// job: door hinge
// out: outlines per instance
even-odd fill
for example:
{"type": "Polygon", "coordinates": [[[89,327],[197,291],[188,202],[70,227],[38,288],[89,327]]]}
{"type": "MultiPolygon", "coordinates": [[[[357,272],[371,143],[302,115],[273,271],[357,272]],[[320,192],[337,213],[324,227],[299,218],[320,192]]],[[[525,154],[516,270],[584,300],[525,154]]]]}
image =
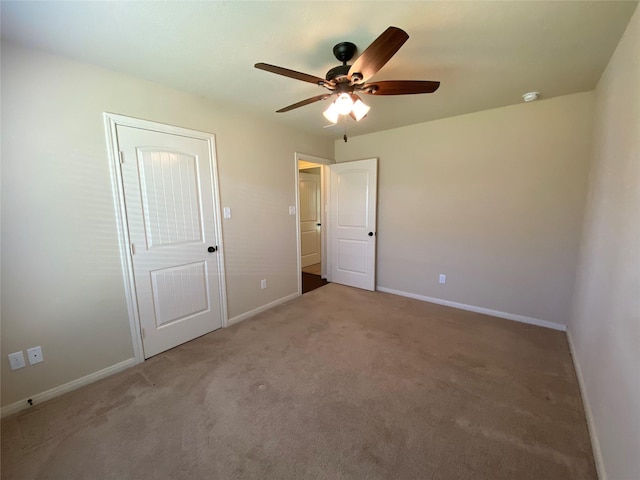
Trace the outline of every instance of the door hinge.
{"type": "Polygon", "coordinates": [[[130,243],[130,251],[131,255],[134,255],[135,253],[135,245],[132,243],[130,243]]]}
{"type": "Polygon", "coordinates": [[[119,163],[122,164],[124,163],[124,151],[119,151],[119,163]]]}
{"type": "Polygon", "coordinates": [[[145,329],[143,328],[140,329],[141,337],[143,340],[145,337],[145,329]]]}

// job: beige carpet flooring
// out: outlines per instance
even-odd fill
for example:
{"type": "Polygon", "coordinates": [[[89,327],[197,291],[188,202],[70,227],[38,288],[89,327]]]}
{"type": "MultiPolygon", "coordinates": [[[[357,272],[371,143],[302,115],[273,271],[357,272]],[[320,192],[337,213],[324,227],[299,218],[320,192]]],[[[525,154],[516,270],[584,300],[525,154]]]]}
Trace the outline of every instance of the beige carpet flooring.
{"type": "Polygon", "coordinates": [[[596,478],[584,410],[564,333],[390,295],[330,284],[230,328],[220,330],[155,357],[129,370],[2,420],[2,478],[23,480],[126,479],[315,479],[584,480],[596,478]]]}

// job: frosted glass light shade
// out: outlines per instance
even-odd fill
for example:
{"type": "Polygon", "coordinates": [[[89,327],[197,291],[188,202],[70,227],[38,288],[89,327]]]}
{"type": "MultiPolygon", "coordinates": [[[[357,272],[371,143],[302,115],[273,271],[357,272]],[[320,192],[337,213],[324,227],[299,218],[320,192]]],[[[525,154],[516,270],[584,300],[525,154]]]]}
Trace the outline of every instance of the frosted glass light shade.
{"type": "Polygon", "coordinates": [[[338,109],[334,102],[331,102],[331,103],[327,109],[323,112],[324,117],[330,122],[334,124],[338,123],[339,113],[338,109]]]}
{"type": "Polygon", "coordinates": [[[347,115],[352,112],[353,102],[350,95],[346,93],[341,93],[338,97],[334,102],[338,110],[338,113],[342,115],[347,115]]]}
{"type": "Polygon", "coordinates": [[[355,121],[359,121],[366,116],[370,109],[371,108],[359,99],[357,99],[352,107],[352,111],[355,117],[355,121]]]}

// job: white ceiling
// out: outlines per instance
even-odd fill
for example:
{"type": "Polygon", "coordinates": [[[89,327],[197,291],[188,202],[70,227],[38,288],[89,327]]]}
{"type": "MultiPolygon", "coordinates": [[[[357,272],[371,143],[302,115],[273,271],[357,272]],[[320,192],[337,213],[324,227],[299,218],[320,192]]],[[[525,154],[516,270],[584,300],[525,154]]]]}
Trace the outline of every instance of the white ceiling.
{"type": "Polygon", "coordinates": [[[325,92],[323,88],[255,69],[255,62],[264,62],[323,77],[330,68],[339,64],[332,54],[332,46],[341,41],[352,41],[362,51],[391,24],[405,30],[411,38],[373,79],[441,80],[441,88],[433,94],[363,98],[372,108],[367,118],[357,124],[347,117],[348,134],[357,135],[521,102],[523,93],[537,89],[546,98],[594,89],[638,2],[625,1],[466,1],[240,2],[88,2],[2,2],[2,38],[143,78],[218,101],[223,101],[301,130],[338,138],[344,133],[340,127],[327,128],[321,112],[329,105],[323,101],[285,113],[275,113],[276,109],[325,92]]]}

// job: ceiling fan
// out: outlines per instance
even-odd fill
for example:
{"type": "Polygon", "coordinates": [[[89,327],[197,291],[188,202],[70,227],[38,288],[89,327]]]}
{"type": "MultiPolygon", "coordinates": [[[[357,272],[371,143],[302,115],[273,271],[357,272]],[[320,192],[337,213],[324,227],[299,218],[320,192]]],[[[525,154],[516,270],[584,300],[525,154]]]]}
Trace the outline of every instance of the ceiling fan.
{"type": "Polygon", "coordinates": [[[384,31],[355,61],[352,65],[346,65],[354,56],[357,46],[350,42],[341,42],[334,46],[333,54],[343,64],[329,70],[324,79],[319,77],[264,63],[255,63],[255,68],[325,87],[329,92],[309,98],[277,110],[277,113],[283,113],[318,101],[325,100],[333,96],[338,97],[323,114],[332,124],[337,122],[340,115],[349,115],[357,121],[362,120],[369,110],[357,93],[372,95],[398,95],[432,93],[438,89],[440,82],[433,81],[397,80],[366,82],[385,65],[408,39],[408,34],[399,28],[391,26],[384,31]]]}

